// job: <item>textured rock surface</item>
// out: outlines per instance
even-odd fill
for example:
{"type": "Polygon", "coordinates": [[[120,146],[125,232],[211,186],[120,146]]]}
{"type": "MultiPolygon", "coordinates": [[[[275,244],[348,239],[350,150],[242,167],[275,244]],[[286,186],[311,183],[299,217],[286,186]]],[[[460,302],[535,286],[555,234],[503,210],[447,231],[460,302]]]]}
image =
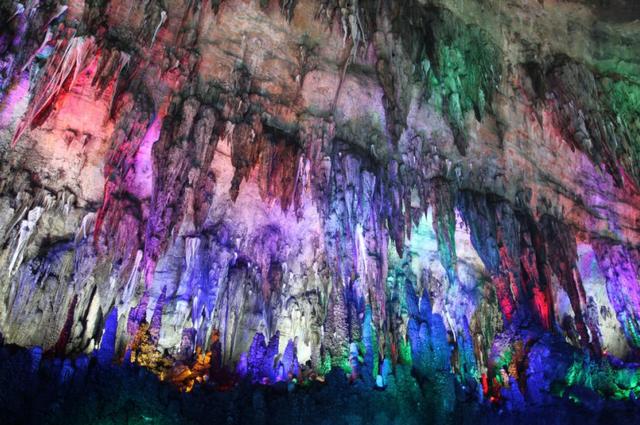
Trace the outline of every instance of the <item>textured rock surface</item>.
{"type": "MultiPolygon", "coordinates": [[[[399,365],[412,365],[417,385],[446,394],[429,405],[444,419],[460,398],[507,400],[509,408],[546,401],[562,371],[544,369],[544,356],[582,356],[603,365],[637,361],[640,351],[640,10],[630,1],[493,1],[418,0],[404,1],[329,0],[267,1],[31,1],[0,1],[0,330],[6,342],[68,356],[96,352],[101,365],[126,358],[187,389],[211,376],[228,383],[232,370],[261,382],[302,379],[301,365],[319,376],[338,366],[369,387],[399,365]]],[[[638,381],[617,391],[592,388],[603,396],[631,397],[638,381]]]]}

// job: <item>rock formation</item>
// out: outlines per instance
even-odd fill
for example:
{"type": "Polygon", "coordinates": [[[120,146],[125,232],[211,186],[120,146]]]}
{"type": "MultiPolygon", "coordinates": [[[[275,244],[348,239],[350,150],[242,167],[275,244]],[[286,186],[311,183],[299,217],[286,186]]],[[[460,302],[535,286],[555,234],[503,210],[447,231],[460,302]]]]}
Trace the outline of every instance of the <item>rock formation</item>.
{"type": "MultiPolygon", "coordinates": [[[[29,348],[37,371],[41,356],[60,359],[61,386],[75,385],[87,355],[95,357],[102,369],[134,362],[186,391],[205,385],[226,389],[245,379],[267,384],[324,380],[331,386],[337,369],[345,370],[353,384],[411,396],[439,394],[427,403],[436,423],[448,421],[460,402],[494,403],[513,412],[561,399],[614,399],[635,400],[640,381],[634,367],[640,353],[640,10],[633,0],[200,0],[72,0],[1,0],[0,15],[0,330],[5,343],[29,348]]],[[[265,403],[259,392],[252,399],[258,412],[265,403]]]]}

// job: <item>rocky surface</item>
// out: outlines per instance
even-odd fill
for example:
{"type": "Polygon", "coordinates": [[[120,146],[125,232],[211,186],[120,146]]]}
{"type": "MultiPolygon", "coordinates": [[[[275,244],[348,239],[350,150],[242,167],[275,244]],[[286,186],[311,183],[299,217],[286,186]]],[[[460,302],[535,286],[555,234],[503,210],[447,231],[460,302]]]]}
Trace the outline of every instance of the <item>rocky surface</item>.
{"type": "Polygon", "coordinates": [[[640,338],[640,25],[633,1],[280,0],[126,1],[0,1],[0,304],[0,331],[7,343],[42,348],[47,355],[70,358],[91,353],[104,368],[112,361],[142,365],[187,391],[210,379],[229,385],[248,374],[257,382],[301,380],[302,367],[320,377],[339,367],[370,390],[408,367],[437,422],[445,421],[461,399],[497,403],[512,410],[545,403],[557,396],[588,400],[585,388],[600,398],[635,399],[640,338]],[[571,373],[579,364],[592,365],[582,374],[571,373]]]}

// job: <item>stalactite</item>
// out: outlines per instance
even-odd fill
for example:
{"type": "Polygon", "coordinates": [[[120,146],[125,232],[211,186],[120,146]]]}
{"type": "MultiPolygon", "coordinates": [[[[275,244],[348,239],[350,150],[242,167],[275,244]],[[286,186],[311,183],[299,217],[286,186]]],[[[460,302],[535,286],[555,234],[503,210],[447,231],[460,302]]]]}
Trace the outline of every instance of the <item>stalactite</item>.
{"type": "Polygon", "coordinates": [[[513,319],[517,309],[515,295],[512,291],[512,281],[515,277],[508,273],[514,266],[510,258],[508,248],[505,244],[504,237],[499,231],[495,208],[482,196],[463,192],[460,199],[460,208],[465,221],[470,228],[472,243],[492,276],[493,282],[496,288],[496,294],[503,313],[509,322],[513,319]]]}
{"type": "Polygon", "coordinates": [[[589,329],[592,321],[585,321],[586,297],[579,273],[576,268],[577,252],[575,237],[567,227],[551,217],[546,216],[541,219],[542,232],[545,238],[549,261],[552,269],[568,294],[575,317],[575,325],[582,345],[591,349],[596,356],[601,355],[600,341],[597,341],[595,329],[589,329]]]}
{"type": "Polygon", "coordinates": [[[155,304],[151,320],[149,325],[150,343],[157,347],[161,325],[163,309],[165,305],[166,293],[166,287],[163,287],[162,291],[155,304]]]}
{"type": "Polygon", "coordinates": [[[529,227],[533,229],[528,231],[524,229],[521,233],[521,247],[520,262],[522,270],[522,281],[523,287],[529,298],[529,303],[536,313],[542,325],[547,329],[551,328],[553,317],[553,307],[549,290],[549,282],[546,281],[544,270],[540,270],[540,252],[536,252],[541,248],[536,248],[536,242],[531,239],[537,236],[538,229],[529,222],[529,227]]]}
{"type": "MultiPolygon", "coordinates": [[[[116,210],[113,205],[122,194],[127,176],[133,169],[135,161],[135,155],[138,151],[153,122],[157,109],[153,98],[141,88],[136,95],[123,97],[123,103],[120,110],[119,128],[114,132],[111,142],[111,149],[104,170],[105,181],[102,205],[97,214],[94,229],[94,244],[99,248],[100,237],[105,219],[112,211],[116,210]]],[[[116,229],[118,222],[110,223],[116,229]]]]}
{"type": "Polygon", "coordinates": [[[281,12],[286,18],[289,22],[292,20],[297,0],[280,0],[280,4],[281,12]]]}
{"type": "Polygon", "coordinates": [[[18,238],[15,244],[10,262],[8,266],[8,273],[10,274],[22,261],[23,254],[30,237],[36,230],[36,226],[44,210],[41,206],[37,206],[29,211],[25,220],[22,220],[18,233],[18,238]]]}
{"type": "Polygon", "coordinates": [[[218,138],[214,132],[216,123],[216,114],[214,110],[204,105],[194,98],[190,98],[181,105],[181,121],[167,124],[159,140],[154,146],[154,174],[156,182],[152,199],[152,213],[147,224],[145,239],[145,282],[149,285],[152,280],[156,262],[160,254],[166,246],[170,229],[186,218],[183,211],[192,206],[183,204],[188,200],[185,196],[187,188],[197,187],[202,174],[194,166],[198,164],[211,164],[218,138]]]}
{"type": "Polygon", "coordinates": [[[57,49],[61,54],[55,54],[47,65],[45,72],[47,78],[42,78],[39,85],[34,89],[35,95],[25,116],[17,128],[11,144],[16,144],[25,130],[34,128],[39,125],[45,120],[61,94],[71,89],[75,83],[81,71],[86,67],[96,48],[94,39],[90,37],[72,37],[68,40],[59,42],[57,49]]]}
{"type": "Polygon", "coordinates": [[[446,182],[433,182],[431,190],[432,198],[429,203],[434,208],[433,217],[433,227],[438,239],[438,247],[441,261],[446,270],[451,285],[455,285],[456,279],[456,250],[454,237],[456,221],[454,210],[454,202],[452,198],[451,190],[446,182]]]}
{"type": "MultiPolygon", "coordinates": [[[[555,112],[552,116],[556,125],[573,145],[591,157],[596,164],[603,164],[618,185],[623,185],[623,176],[625,171],[621,164],[623,156],[635,154],[627,148],[626,143],[619,143],[627,137],[617,121],[591,105],[597,101],[600,89],[597,79],[583,66],[559,57],[550,71],[549,90],[552,94],[548,102],[555,112]],[[592,113],[584,114],[585,109],[592,113]]],[[[638,173],[634,170],[626,170],[630,174],[633,185],[638,186],[638,173]]]]}
{"type": "Polygon", "coordinates": [[[160,13],[160,18],[158,23],[154,31],[151,41],[151,47],[154,44],[158,33],[164,22],[166,21],[167,15],[166,11],[162,10],[160,13]]]}

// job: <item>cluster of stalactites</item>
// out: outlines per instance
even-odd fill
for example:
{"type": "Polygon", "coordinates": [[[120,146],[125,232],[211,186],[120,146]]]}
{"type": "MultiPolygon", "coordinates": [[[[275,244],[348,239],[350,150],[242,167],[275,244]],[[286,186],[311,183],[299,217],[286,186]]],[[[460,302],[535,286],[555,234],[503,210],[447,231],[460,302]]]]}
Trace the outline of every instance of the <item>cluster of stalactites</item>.
{"type": "MultiPolygon", "coordinates": [[[[327,261],[333,273],[328,294],[317,295],[327,315],[314,318],[324,330],[324,341],[314,343],[314,362],[319,363],[318,348],[338,359],[353,354],[349,344],[363,339],[381,359],[398,360],[396,346],[409,340],[415,367],[444,373],[449,367],[447,335],[441,318],[433,316],[425,293],[420,300],[406,288],[410,323],[392,324],[388,309],[389,239],[401,257],[413,226],[431,206],[439,254],[450,285],[457,285],[455,233],[455,203],[470,230],[472,242],[488,272],[506,322],[516,328],[532,315],[543,331],[560,327],[571,340],[598,355],[602,352],[597,320],[590,309],[576,264],[577,254],[574,232],[557,218],[545,215],[538,221],[506,201],[471,192],[459,192],[447,178],[433,178],[431,161],[419,136],[399,146],[405,162],[375,156],[375,146],[365,153],[328,135],[302,144],[299,136],[273,127],[249,106],[250,76],[240,68],[234,92],[221,95],[222,108],[191,94],[191,89],[182,90],[165,117],[154,94],[138,78],[120,82],[120,75],[130,63],[129,54],[103,46],[92,38],[59,31],[47,43],[52,53],[33,89],[34,97],[13,139],[44,121],[53,107],[73,87],[83,69],[92,70],[91,84],[100,96],[110,90],[109,114],[117,124],[104,170],[105,182],[103,203],[94,218],[94,245],[98,255],[111,255],[130,264],[109,277],[115,281],[129,275],[120,298],[138,305],[121,313],[129,319],[126,326],[134,361],[146,365],[162,362],[157,350],[163,310],[168,297],[165,286],[156,301],[151,294],[157,263],[178,237],[185,238],[186,268],[194,295],[188,340],[208,342],[218,293],[207,294],[206,288],[220,284],[221,291],[246,284],[257,289],[250,297],[242,291],[233,293],[242,307],[262,308],[270,345],[256,335],[246,365],[254,376],[274,381],[297,371],[288,345],[281,364],[273,364],[278,349],[272,309],[282,284],[284,258],[278,257],[270,246],[284,243],[276,230],[264,229],[255,258],[259,271],[250,270],[245,259],[215,249],[224,242],[203,237],[216,181],[210,167],[221,137],[230,142],[233,177],[229,190],[232,201],[238,198],[242,184],[256,172],[262,202],[278,201],[283,210],[293,209],[299,217],[303,192],[310,189],[322,217],[327,261]],[[133,169],[136,155],[159,114],[163,119],[163,128],[153,148],[154,183],[146,217],[140,204],[128,196],[127,180],[133,169]],[[567,294],[574,314],[570,321],[556,323],[551,286],[556,279],[567,294]],[[216,255],[222,263],[218,270],[200,264],[211,263],[216,255]],[[137,300],[133,293],[141,280],[145,291],[137,300]],[[150,324],[145,322],[150,303],[155,302],[150,324]]],[[[618,318],[633,348],[640,347],[637,252],[603,242],[595,244],[599,262],[607,280],[607,289],[618,318]]],[[[10,275],[20,266],[25,248],[44,210],[36,204],[18,224],[8,268],[10,275]]],[[[345,34],[352,38],[355,50],[364,39],[357,2],[348,2],[339,10],[345,34]]],[[[223,362],[233,359],[237,331],[244,323],[241,314],[218,320],[225,325],[221,337],[224,347],[216,358],[223,362]]],[[[69,340],[76,306],[90,303],[67,296],[64,324],[55,345],[56,352],[64,352],[69,340]]],[[[458,364],[469,363],[468,323],[463,323],[460,347],[466,344],[458,364]]],[[[290,19],[296,2],[281,1],[282,12],[290,19]]],[[[167,16],[162,10],[152,35],[152,45],[167,16]]],[[[109,314],[104,337],[111,347],[113,319],[109,314]]],[[[324,2],[324,13],[334,16],[337,4],[324,2]]],[[[16,27],[13,36],[20,42],[24,28],[16,27]]],[[[474,347],[479,352],[489,352],[492,347],[474,347]]],[[[610,168],[616,156],[605,155],[610,168]]],[[[584,121],[571,126],[584,128],[584,121]]],[[[606,143],[596,148],[606,151],[606,143]]],[[[24,22],[18,15],[13,22],[24,22]]]]}
{"type": "MultiPolygon", "coordinates": [[[[528,319],[532,313],[541,327],[546,330],[559,329],[578,346],[587,348],[597,356],[602,354],[602,337],[598,322],[598,312],[589,307],[589,303],[578,267],[578,253],[575,235],[571,229],[555,217],[544,215],[537,221],[525,213],[517,210],[504,201],[469,192],[462,192],[459,197],[458,205],[464,219],[470,230],[472,243],[491,276],[498,300],[506,321],[517,326],[528,319]],[[554,295],[559,289],[553,287],[553,282],[557,282],[568,297],[574,315],[559,317],[553,303],[554,295]]],[[[637,298],[637,290],[632,287],[638,276],[630,251],[621,245],[611,246],[607,243],[595,241],[594,246],[598,255],[598,263],[606,278],[609,298],[631,345],[635,344],[634,337],[637,327],[637,320],[632,312],[637,298]]]]}

